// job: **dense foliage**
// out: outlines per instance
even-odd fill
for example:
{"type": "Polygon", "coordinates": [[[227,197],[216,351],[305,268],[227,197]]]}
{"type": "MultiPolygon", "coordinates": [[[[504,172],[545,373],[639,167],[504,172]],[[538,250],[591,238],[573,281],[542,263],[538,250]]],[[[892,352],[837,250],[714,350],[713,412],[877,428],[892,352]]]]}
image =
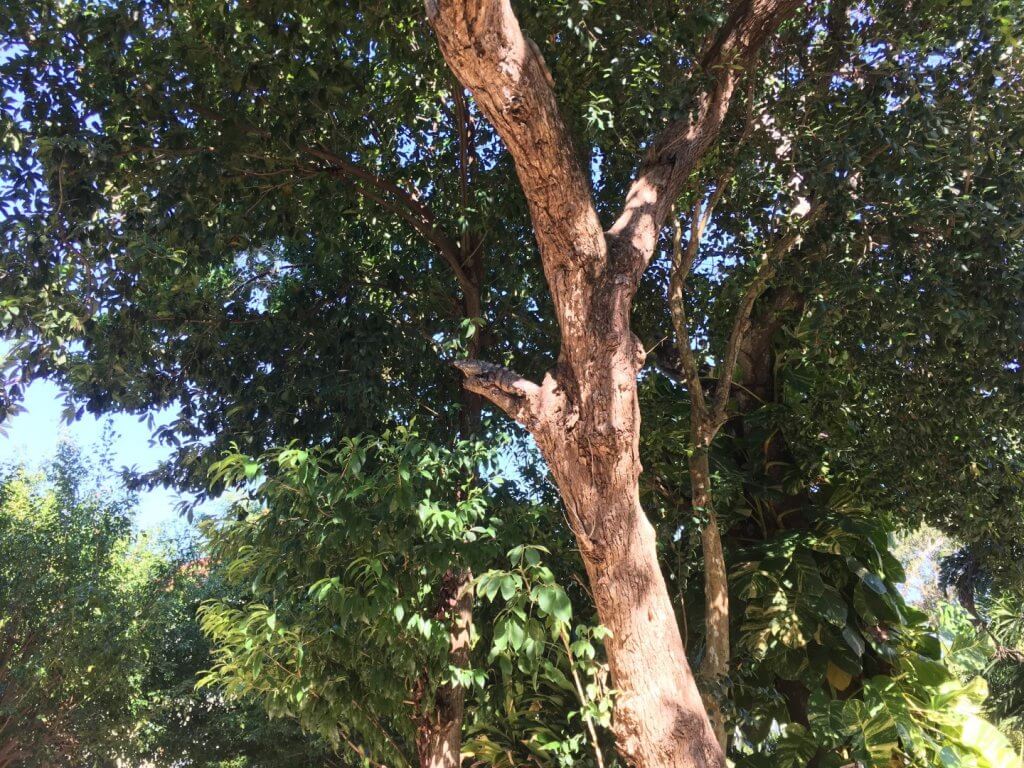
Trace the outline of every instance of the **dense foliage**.
{"type": "Polygon", "coordinates": [[[415,764],[415,731],[430,714],[436,686],[452,682],[470,690],[469,751],[489,764],[515,756],[544,764],[575,760],[588,747],[580,722],[566,722],[582,708],[594,707],[587,717],[599,719],[598,689],[593,684],[596,629],[573,621],[573,603],[558,579],[568,579],[578,566],[565,544],[534,545],[547,511],[503,492],[500,474],[480,445],[463,442],[447,449],[427,442],[413,430],[397,429],[374,438],[347,438],[324,450],[283,449],[256,460],[234,452],[211,468],[232,487],[250,488],[252,497],[240,517],[206,525],[214,561],[225,563],[225,577],[244,591],[245,602],[232,598],[208,602],[201,609],[201,626],[217,645],[215,668],[202,685],[219,683],[236,696],[258,696],[273,714],[295,716],[304,726],[357,753],[394,765],[415,764]],[[475,586],[481,601],[474,613],[478,638],[470,667],[449,664],[449,607],[457,600],[455,574],[464,568],[479,575],[475,586]]]}
{"type": "MultiPolygon", "coordinates": [[[[463,756],[487,765],[610,763],[614,693],[588,575],[564,508],[525,434],[465,394],[450,361],[471,354],[533,373],[560,361],[555,308],[535,252],[534,227],[507,147],[443,62],[420,2],[358,3],[32,0],[0,10],[0,207],[0,330],[10,345],[2,407],[14,411],[28,381],[49,376],[65,387],[69,414],[175,410],[156,438],[175,448],[171,461],[138,482],[248,494],[233,518],[208,524],[217,588],[181,573],[215,649],[205,689],[186,685],[206,651],[182,604],[172,609],[162,631],[192,657],[165,660],[151,683],[170,718],[152,732],[174,744],[185,709],[196,749],[216,742],[224,690],[315,731],[353,760],[409,765],[446,689],[464,691],[463,756]],[[472,587],[472,638],[466,662],[452,663],[456,582],[472,587]]],[[[739,83],[719,141],[690,175],[677,203],[680,232],[692,217],[693,264],[678,308],[671,308],[670,226],[640,284],[632,319],[648,359],[640,374],[642,500],[657,530],[659,560],[694,668],[707,656],[700,533],[710,518],[721,532],[731,602],[728,676],[702,681],[706,700],[721,703],[738,765],[1012,766],[1016,758],[985,716],[1012,730],[1018,700],[1024,449],[1024,81],[1020,5],[1012,0],[831,2],[799,6],[739,83]],[[925,616],[904,604],[889,535],[925,522],[956,538],[980,608],[970,621],[925,616]],[[721,427],[709,449],[714,511],[693,501],[694,402],[734,370],[721,427]],[[746,335],[727,364],[736,326],[746,335]]],[[[733,15],[723,2],[579,2],[515,2],[515,12],[541,56],[603,221],[613,221],[642,153],[663,125],[682,116],[716,73],[689,69],[733,15]]]]}
{"type": "Polygon", "coordinates": [[[296,722],[269,718],[264,708],[250,701],[229,700],[216,691],[197,689],[200,679],[214,663],[209,643],[199,628],[197,613],[204,600],[223,599],[232,593],[219,570],[211,567],[198,540],[178,539],[149,549],[160,560],[160,589],[147,606],[148,621],[140,644],[146,654],[146,666],[138,684],[138,698],[134,716],[133,737],[117,745],[128,763],[191,768],[286,768],[297,763],[336,767],[344,764],[327,742],[304,734],[296,722]]]}
{"type": "Polygon", "coordinates": [[[115,489],[94,484],[74,452],[65,448],[47,476],[7,469],[0,481],[0,738],[0,766],[50,766],[108,765],[111,742],[129,739],[140,678],[146,665],[146,653],[140,642],[144,629],[143,605],[152,591],[153,562],[132,552],[129,497],[115,489]]]}
{"type": "Polygon", "coordinates": [[[209,647],[195,619],[201,601],[227,595],[225,584],[191,545],[179,550],[133,534],[133,498],[103,467],[90,467],[75,449],[65,446],[44,473],[5,468],[0,488],[0,762],[4,768],[115,766],[120,761],[205,768],[264,768],[293,765],[296,760],[323,765],[340,764],[327,744],[304,735],[295,723],[269,720],[262,708],[225,701],[223,696],[195,690],[201,674],[212,665],[209,647]]]}

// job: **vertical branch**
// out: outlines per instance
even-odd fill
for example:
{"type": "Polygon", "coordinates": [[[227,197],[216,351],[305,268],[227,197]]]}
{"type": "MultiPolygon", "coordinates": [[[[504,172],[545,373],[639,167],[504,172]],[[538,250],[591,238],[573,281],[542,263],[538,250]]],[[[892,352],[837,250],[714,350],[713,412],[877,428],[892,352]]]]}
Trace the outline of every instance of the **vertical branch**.
{"type": "Polygon", "coordinates": [[[674,217],[673,225],[672,258],[669,287],[669,303],[670,313],[676,338],[676,346],[690,395],[692,411],[703,421],[705,415],[706,407],[704,395],[699,376],[699,368],[690,341],[685,302],[685,281],[695,261],[699,247],[701,212],[701,204],[699,198],[693,205],[691,219],[690,236],[685,249],[682,246],[682,222],[674,217]]]}
{"type": "MultiPolygon", "coordinates": [[[[712,427],[716,432],[725,419],[729,394],[735,377],[735,370],[739,353],[744,337],[748,330],[752,311],[757,299],[762,295],[775,271],[779,261],[801,241],[802,229],[795,228],[787,234],[777,239],[763,256],[754,277],[748,285],[742,297],[733,322],[722,361],[711,412],[712,427]]],[[[804,226],[815,220],[825,208],[825,204],[819,201],[810,206],[803,218],[804,226]]]]}
{"type": "MultiPolygon", "coordinates": [[[[575,666],[568,635],[563,627],[560,631],[560,636],[567,655],[571,672],[581,706],[585,707],[589,701],[575,666]]],[[[583,718],[587,727],[588,735],[591,742],[598,768],[606,768],[597,733],[592,717],[586,713],[583,718]]]]}

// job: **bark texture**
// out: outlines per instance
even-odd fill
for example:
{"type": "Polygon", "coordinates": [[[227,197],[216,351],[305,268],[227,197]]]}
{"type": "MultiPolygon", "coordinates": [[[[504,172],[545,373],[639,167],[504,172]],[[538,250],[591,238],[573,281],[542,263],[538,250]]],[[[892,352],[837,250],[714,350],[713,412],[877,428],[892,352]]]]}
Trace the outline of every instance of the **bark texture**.
{"type": "MultiPolygon", "coordinates": [[[[464,712],[464,691],[463,687],[447,684],[440,687],[435,694],[433,706],[419,724],[416,741],[417,756],[420,768],[458,768],[461,763],[462,728],[464,712]]],[[[449,660],[452,666],[464,668],[469,667],[473,600],[473,588],[472,575],[469,571],[462,570],[450,573],[442,589],[442,612],[452,616],[452,628],[449,635],[449,660]]]]}
{"type": "Polygon", "coordinates": [[[674,123],[654,141],[627,196],[623,213],[606,233],[602,229],[591,196],[590,185],[557,104],[552,79],[538,46],[523,34],[508,0],[426,0],[427,14],[447,63],[509,148],[525,196],[561,332],[561,348],[557,365],[538,384],[503,368],[477,360],[460,361],[466,388],[488,399],[531,431],[556,481],[583,558],[601,622],[613,633],[605,645],[617,695],[614,728],[619,752],[628,764],[649,768],[717,768],[726,762],[687,661],[673,608],[658,562],[655,533],[639,502],[639,410],[636,377],[645,360],[644,349],[630,328],[630,309],[641,275],[654,253],[660,231],[686,180],[720,133],[740,71],[752,63],[761,44],[796,4],[794,0],[743,0],[733,10],[728,21],[699,62],[712,83],[688,118],[674,123]]]}

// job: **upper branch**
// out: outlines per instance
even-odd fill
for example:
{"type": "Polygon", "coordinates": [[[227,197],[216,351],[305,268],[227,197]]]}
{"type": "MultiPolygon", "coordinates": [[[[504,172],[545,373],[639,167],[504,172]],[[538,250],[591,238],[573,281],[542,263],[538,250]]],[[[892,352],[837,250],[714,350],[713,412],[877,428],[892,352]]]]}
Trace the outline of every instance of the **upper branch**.
{"type": "MultiPolygon", "coordinates": [[[[458,246],[438,225],[431,209],[402,186],[368,169],[318,145],[311,145],[300,142],[293,149],[300,154],[313,158],[327,165],[322,170],[349,179],[358,193],[397,215],[405,221],[418,233],[434,245],[455,276],[464,293],[476,290],[473,281],[463,268],[458,246]]],[[[199,115],[216,122],[224,122],[224,116],[199,103],[192,106],[199,115]]],[[[254,126],[243,124],[243,131],[268,141],[273,141],[273,136],[267,131],[254,126]]]]}
{"type": "Polygon", "coordinates": [[[685,304],[685,282],[698,253],[700,236],[701,204],[699,198],[694,204],[691,216],[691,232],[685,250],[682,245],[682,222],[676,217],[673,222],[672,261],[669,285],[669,307],[676,339],[677,350],[689,393],[694,416],[699,420],[704,420],[706,413],[705,399],[699,374],[699,367],[690,340],[685,304]]]}
{"type": "Polygon", "coordinates": [[[508,0],[425,0],[428,19],[435,30],[443,57],[459,81],[471,91],[480,110],[493,125],[512,156],[528,205],[543,263],[558,308],[572,286],[561,284],[565,277],[555,278],[561,270],[581,278],[584,272],[601,269],[605,255],[604,238],[593,203],[588,178],[577,157],[569,130],[561,117],[548,70],[536,44],[524,35],[508,0]]]}
{"type": "MultiPolygon", "coordinates": [[[[410,197],[389,197],[382,193],[379,185],[369,182],[363,177],[363,173],[355,174],[348,168],[329,165],[325,170],[354,182],[355,190],[367,199],[373,201],[382,208],[395,214],[405,221],[418,233],[434,246],[452,272],[464,293],[470,293],[477,290],[472,278],[468,275],[463,267],[459,246],[443,231],[437,225],[432,213],[419,204],[414,207],[409,204],[410,197]]],[[[349,166],[363,172],[359,166],[349,166]]]]}
{"type": "Polygon", "coordinates": [[[775,30],[797,7],[799,0],[738,0],[716,38],[701,57],[700,68],[711,76],[711,86],[698,97],[691,115],[671,123],[652,143],[627,194],[624,210],[608,233],[626,242],[627,262],[619,266],[637,279],[654,252],[659,231],[687,180],[719,135],[730,105],[737,81],[742,71],[752,66],[762,46],[775,30]]]}
{"type": "Polygon", "coordinates": [[[474,282],[465,271],[460,254],[460,248],[437,224],[432,210],[400,185],[365,168],[321,147],[299,144],[298,150],[327,163],[328,171],[349,179],[354,182],[357,190],[365,197],[399,216],[424,238],[434,245],[456,278],[463,292],[475,291],[474,282]]]}

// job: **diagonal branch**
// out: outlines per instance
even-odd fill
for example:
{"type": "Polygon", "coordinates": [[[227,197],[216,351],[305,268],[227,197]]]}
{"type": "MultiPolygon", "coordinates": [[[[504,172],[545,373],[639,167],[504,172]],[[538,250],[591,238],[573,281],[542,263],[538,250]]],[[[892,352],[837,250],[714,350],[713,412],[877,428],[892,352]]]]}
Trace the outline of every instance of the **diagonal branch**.
{"type": "Polygon", "coordinates": [[[508,0],[425,0],[428,19],[436,34],[443,57],[459,81],[469,89],[482,113],[491,122],[512,156],[528,205],[544,269],[567,347],[582,329],[570,326],[587,311],[589,293],[587,278],[603,270],[606,254],[604,236],[592,200],[588,177],[578,158],[571,135],[560,114],[550,74],[537,45],[524,35],[508,0]]]}
{"type": "MultiPolygon", "coordinates": [[[[463,292],[475,291],[474,284],[463,268],[456,242],[439,228],[432,210],[400,185],[366,168],[320,146],[300,142],[293,147],[296,152],[326,163],[322,170],[351,180],[357,192],[403,219],[419,234],[435,246],[446,263],[452,270],[463,292]]],[[[226,118],[217,112],[199,104],[192,106],[200,116],[216,122],[223,122],[226,118]]],[[[274,138],[268,131],[243,123],[243,130],[247,133],[269,141],[274,138]]]]}
{"type": "Polygon", "coordinates": [[[608,233],[625,244],[625,262],[616,266],[637,280],[654,252],[659,231],[686,182],[719,135],[730,106],[739,75],[754,64],[762,46],[775,30],[798,6],[798,0],[737,0],[728,19],[701,58],[699,67],[712,78],[710,88],[698,97],[692,115],[673,122],[654,140],[627,194],[624,209],[608,233]]]}
{"type": "Polygon", "coordinates": [[[715,209],[733,178],[740,150],[754,130],[754,115],[753,80],[750,80],[747,94],[747,114],[743,130],[736,144],[732,159],[716,176],[712,192],[703,208],[700,196],[695,200],[690,217],[690,231],[685,251],[682,246],[682,223],[673,216],[672,262],[670,274],[668,303],[676,339],[677,350],[691,397],[691,405],[694,417],[702,424],[708,415],[696,357],[691,347],[685,305],[685,288],[686,280],[696,262],[701,240],[715,209]]]}
{"type": "MultiPolygon", "coordinates": [[[[453,240],[437,226],[432,215],[425,216],[419,215],[399,200],[382,195],[375,186],[354,181],[354,186],[359,194],[398,216],[409,224],[414,230],[435,247],[453,273],[463,293],[470,293],[476,290],[474,283],[462,267],[459,248],[453,240]]],[[[329,165],[325,170],[349,179],[359,179],[341,168],[329,165]]]]}
{"type": "Polygon", "coordinates": [[[503,410],[513,419],[529,428],[535,418],[536,400],[541,390],[538,385],[512,371],[501,366],[478,360],[458,360],[451,363],[465,375],[464,385],[467,390],[483,396],[503,410]]]}

